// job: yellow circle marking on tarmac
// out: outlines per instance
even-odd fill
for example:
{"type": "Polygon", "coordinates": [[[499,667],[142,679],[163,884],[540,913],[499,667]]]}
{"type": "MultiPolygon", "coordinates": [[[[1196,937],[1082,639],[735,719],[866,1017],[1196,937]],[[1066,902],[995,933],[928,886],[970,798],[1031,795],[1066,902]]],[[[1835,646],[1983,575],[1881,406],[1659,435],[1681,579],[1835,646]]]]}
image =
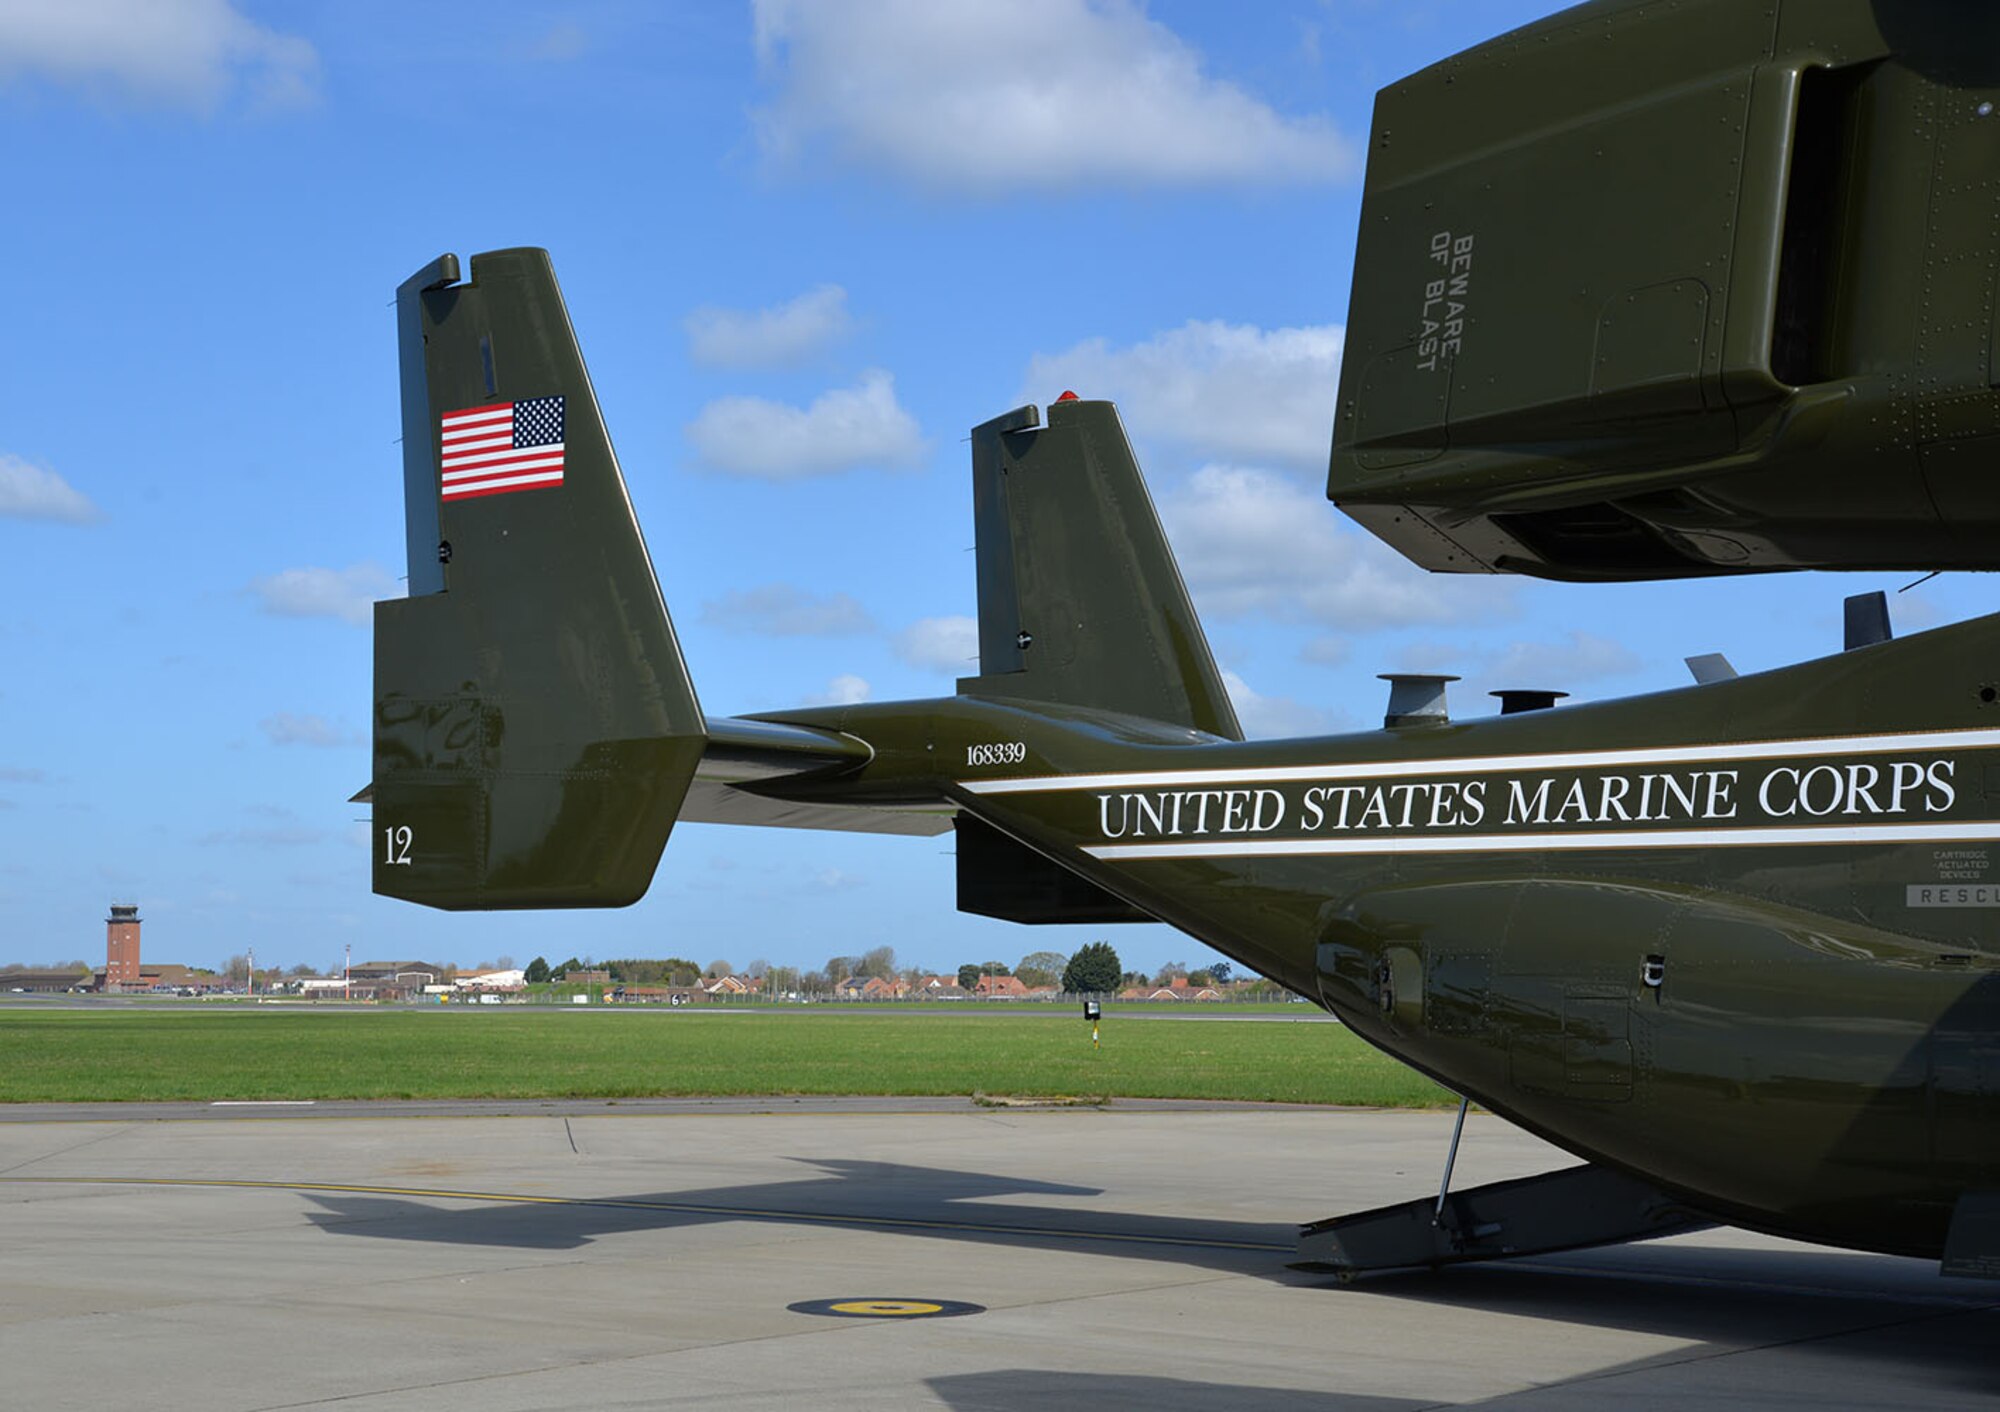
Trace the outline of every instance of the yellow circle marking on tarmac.
{"type": "Polygon", "coordinates": [[[985,1312],[985,1306],[964,1301],[915,1299],[891,1297],[851,1297],[843,1299],[822,1299],[801,1301],[787,1306],[790,1312],[819,1316],[862,1319],[917,1319],[960,1316],[985,1312]]]}
{"type": "Polygon", "coordinates": [[[875,1317],[888,1317],[942,1313],[943,1306],[936,1303],[907,1300],[862,1300],[834,1302],[829,1307],[832,1312],[875,1317]]]}

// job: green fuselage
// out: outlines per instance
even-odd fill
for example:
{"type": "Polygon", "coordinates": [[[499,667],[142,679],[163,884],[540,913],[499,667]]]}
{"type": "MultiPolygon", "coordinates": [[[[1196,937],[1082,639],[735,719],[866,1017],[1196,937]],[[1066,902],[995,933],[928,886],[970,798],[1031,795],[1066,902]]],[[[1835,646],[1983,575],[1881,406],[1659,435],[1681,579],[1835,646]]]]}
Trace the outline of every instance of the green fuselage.
{"type": "Polygon", "coordinates": [[[944,799],[1104,889],[1325,1005],[1369,1041],[1581,1156],[1639,1174],[1727,1221],[1844,1245],[1936,1255],[1957,1196],[2000,1176],[2000,879],[1988,870],[2000,827],[2000,616],[1734,681],[1597,705],[1305,741],[1190,743],[1188,730],[1079,708],[977,696],[785,713],[784,720],[858,735],[876,751],[862,771],[781,786],[785,797],[918,806],[944,799]]]}

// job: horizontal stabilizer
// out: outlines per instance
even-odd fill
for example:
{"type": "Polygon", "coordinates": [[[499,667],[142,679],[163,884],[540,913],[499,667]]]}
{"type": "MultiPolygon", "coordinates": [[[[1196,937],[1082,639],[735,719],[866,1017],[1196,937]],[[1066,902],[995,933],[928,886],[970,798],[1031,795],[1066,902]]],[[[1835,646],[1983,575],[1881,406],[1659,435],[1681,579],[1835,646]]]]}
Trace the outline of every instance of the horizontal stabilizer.
{"type": "Polygon", "coordinates": [[[954,808],[946,803],[906,809],[839,803],[810,802],[779,797],[763,788],[833,777],[861,768],[874,756],[871,747],[853,736],[822,728],[746,718],[707,718],[707,748],[679,812],[682,821],[924,836],[948,832],[954,808]]]}
{"type": "Polygon", "coordinates": [[[1645,1182],[1608,1168],[1589,1164],[1451,1193],[1441,1206],[1431,1197],[1318,1222],[1302,1228],[1295,1267],[1336,1272],[1344,1278],[1366,1273],[1552,1252],[1669,1235],[1714,1224],[1645,1182]]]}
{"type": "Polygon", "coordinates": [[[864,767],[875,753],[865,742],[839,731],[749,718],[707,718],[707,747],[679,813],[683,821],[934,837],[950,830],[954,808],[946,803],[907,808],[810,801],[779,797],[774,789],[835,777],[864,767]]]}

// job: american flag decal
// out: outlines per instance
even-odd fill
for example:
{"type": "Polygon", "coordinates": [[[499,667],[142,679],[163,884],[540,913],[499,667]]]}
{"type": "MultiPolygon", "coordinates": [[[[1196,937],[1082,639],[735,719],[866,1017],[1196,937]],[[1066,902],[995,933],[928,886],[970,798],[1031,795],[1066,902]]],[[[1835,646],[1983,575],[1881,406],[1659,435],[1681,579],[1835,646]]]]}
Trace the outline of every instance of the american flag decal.
{"type": "Polygon", "coordinates": [[[441,418],[441,496],[446,501],[561,485],[563,480],[565,411],[563,396],[550,396],[447,412],[441,418]]]}

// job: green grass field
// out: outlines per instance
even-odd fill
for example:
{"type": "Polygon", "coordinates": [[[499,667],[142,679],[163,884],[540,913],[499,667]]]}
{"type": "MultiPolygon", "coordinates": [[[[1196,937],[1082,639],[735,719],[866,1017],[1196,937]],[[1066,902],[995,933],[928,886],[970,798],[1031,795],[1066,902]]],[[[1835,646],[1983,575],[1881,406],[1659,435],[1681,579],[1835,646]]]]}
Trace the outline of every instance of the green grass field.
{"type": "Polygon", "coordinates": [[[817,1094],[1163,1097],[1394,1106],[1440,1106],[1452,1101],[1444,1091],[1333,1025],[1189,1020],[1106,1020],[1103,1049],[1092,1051],[1087,1024],[1073,1015],[986,1017],[860,1014],[825,1012],[702,1014],[437,1011],[295,1012],[260,1010],[0,1011],[0,1102],[262,1099],[506,1098],[817,1094]]]}

